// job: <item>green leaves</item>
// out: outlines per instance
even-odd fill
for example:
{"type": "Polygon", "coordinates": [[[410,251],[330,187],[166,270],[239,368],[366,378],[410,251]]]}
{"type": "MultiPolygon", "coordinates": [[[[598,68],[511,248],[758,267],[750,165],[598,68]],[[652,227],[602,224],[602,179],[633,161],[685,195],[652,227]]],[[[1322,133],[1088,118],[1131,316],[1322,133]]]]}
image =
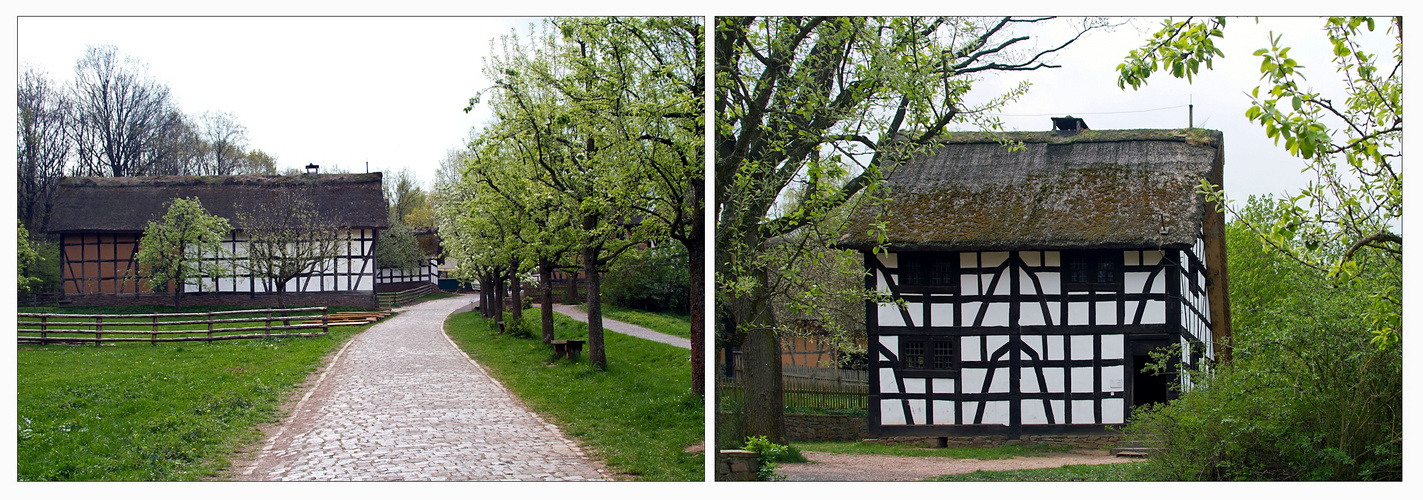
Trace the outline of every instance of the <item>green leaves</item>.
{"type": "Polygon", "coordinates": [[[202,265],[204,256],[221,256],[227,254],[220,243],[232,228],[226,219],[209,213],[203,208],[198,198],[175,198],[166,203],[167,210],[161,220],[150,221],[139,244],[139,250],[134,258],[139,268],[129,280],[144,278],[155,288],[171,281],[175,284],[178,293],[188,284],[195,284],[200,290],[204,289],[208,278],[214,278],[229,275],[229,270],[219,265],[202,265]]]}
{"type": "MultiPolygon", "coordinates": [[[[1355,278],[1364,267],[1392,268],[1402,261],[1402,237],[1397,233],[1402,218],[1402,70],[1401,18],[1394,18],[1390,28],[1396,39],[1387,67],[1377,67],[1379,60],[1363,44],[1362,29],[1374,30],[1375,19],[1359,17],[1325,19],[1323,29],[1331,44],[1334,70],[1346,83],[1346,96],[1329,98],[1305,86],[1304,66],[1290,56],[1290,47],[1282,46],[1283,34],[1270,33],[1270,46],[1255,51],[1263,84],[1250,91],[1251,105],[1245,112],[1246,118],[1262,127],[1268,137],[1305,162],[1304,171],[1315,173],[1315,178],[1293,199],[1280,202],[1279,219],[1267,228],[1254,227],[1263,242],[1297,262],[1327,273],[1332,279],[1343,282],[1355,278]]],[[[1147,66],[1154,70],[1157,61],[1179,61],[1182,47],[1198,47],[1200,28],[1210,23],[1168,22],[1144,47],[1130,52],[1119,69],[1123,75],[1118,84],[1138,86],[1147,66]]],[[[1376,343],[1387,346],[1398,340],[1401,330],[1389,327],[1386,319],[1378,315],[1374,320],[1381,325],[1376,343]]],[[[1401,288],[1382,293],[1391,299],[1401,295],[1401,288]]],[[[1178,77],[1189,74],[1190,65],[1172,73],[1178,77]]]]}
{"type": "Polygon", "coordinates": [[[1210,70],[1214,57],[1225,55],[1215,45],[1213,39],[1223,38],[1224,17],[1217,17],[1196,23],[1192,17],[1180,22],[1167,18],[1161,27],[1143,47],[1131,51],[1117,68],[1119,73],[1118,86],[1124,89],[1128,86],[1137,89],[1146,84],[1148,78],[1161,67],[1166,67],[1175,78],[1185,78],[1190,82],[1199,71],[1202,63],[1210,70]]]}

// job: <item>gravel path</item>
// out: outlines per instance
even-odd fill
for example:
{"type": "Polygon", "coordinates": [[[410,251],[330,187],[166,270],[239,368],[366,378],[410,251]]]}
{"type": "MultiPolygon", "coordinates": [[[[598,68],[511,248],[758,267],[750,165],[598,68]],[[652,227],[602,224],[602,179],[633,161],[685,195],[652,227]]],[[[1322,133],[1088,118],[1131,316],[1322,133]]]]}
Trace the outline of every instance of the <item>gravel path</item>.
{"type": "MultiPolygon", "coordinates": [[[[690,349],[690,340],[658,332],[641,326],[610,319],[605,316],[603,320],[603,327],[607,330],[683,348],[690,349]]],[[[587,313],[572,305],[557,304],[553,306],[554,311],[581,322],[587,323],[587,313]]]]}
{"type": "Polygon", "coordinates": [[[249,480],[596,480],[608,478],[601,465],[585,456],[575,444],[526,407],[453,344],[442,332],[445,316],[470,303],[468,297],[454,297],[414,305],[361,333],[343,347],[296,406],[288,420],[274,430],[265,445],[234,479],[249,480]]]}
{"type": "Polygon", "coordinates": [[[809,451],[801,451],[810,463],[784,463],[777,472],[786,475],[788,481],[920,481],[927,478],[943,475],[969,473],[981,470],[994,471],[1060,467],[1066,465],[1119,463],[1133,460],[1101,454],[1055,453],[1033,457],[1019,457],[997,460],[959,459],[939,457],[908,457],[885,455],[840,454],[809,451]]]}

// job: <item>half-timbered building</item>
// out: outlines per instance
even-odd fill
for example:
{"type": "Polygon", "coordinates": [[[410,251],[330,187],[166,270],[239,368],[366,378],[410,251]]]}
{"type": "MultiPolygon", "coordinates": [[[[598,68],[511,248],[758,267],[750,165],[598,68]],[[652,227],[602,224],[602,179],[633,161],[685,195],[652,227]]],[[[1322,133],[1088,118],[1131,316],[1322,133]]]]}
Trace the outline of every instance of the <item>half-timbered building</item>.
{"type": "Polygon", "coordinates": [[[935,147],[912,154],[888,174],[889,199],[884,206],[855,214],[841,240],[842,246],[862,250],[866,271],[864,286],[891,296],[896,302],[865,304],[870,385],[869,430],[879,437],[999,436],[1007,439],[1100,433],[1127,420],[1135,406],[1169,400],[1176,387],[1190,387],[1179,366],[1200,366],[1202,360],[1228,356],[1229,310],[1226,291],[1223,216],[1198,190],[1203,180],[1222,184],[1223,138],[1219,132],[1202,130],[1089,130],[1078,120],[1077,130],[1036,133],[956,133],[935,147]],[[1154,351],[1169,352],[1175,368],[1161,375],[1142,371],[1154,351]],[[875,222],[883,220],[887,246],[879,253],[875,222]]]}
{"type": "Polygon", "coordinates": [[[63,295],[77,304],[133,304],[165,301],[164,294],[155,294],[147,281],[133,279],[138,244],[149,221],[161,219],[166,209],[164,203],[176,198],[197,198],[208,212],[228,219],[235,226],[222,243],[227,255],[205,256],[200,266],[221,266],[229,270],[229,277],[205,278],[200,290],[196,284],[185,284],[186,303],[274,303],[275,285],[251,274],[231,273],[235,259],[245,259],[246,234],[235,217],[239,210],[265,203],[275,203],[282,190],[294,190],[307,198],[323,219],[341,228],[342,251],[320,271],[295,278],[285,285],[288,297],[301,303],[374,307],[377,266],[374,250],[379,231],[386,228],[386,207],[381,188],[381,173],[280,176],[169,176],[112,178],[84,177],[64,179],[56,191],[54,210],[46,229],[57,236],[61,246],[60,263],[63,295]]]}

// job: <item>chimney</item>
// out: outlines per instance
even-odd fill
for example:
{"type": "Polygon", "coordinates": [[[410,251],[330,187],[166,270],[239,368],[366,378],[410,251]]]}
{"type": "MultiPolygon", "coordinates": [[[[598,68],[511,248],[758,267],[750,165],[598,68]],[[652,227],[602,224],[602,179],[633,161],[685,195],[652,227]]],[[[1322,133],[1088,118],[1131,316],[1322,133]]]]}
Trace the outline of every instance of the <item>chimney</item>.
{"type": "Polygon", "coordinates": [[[1083,130],[1088,130],[1089,128],[1083,119],[1074,117],[1069,115],[1064,117],[1055,117],[1051,118],[1053,125],[1053,131],[1062,136],[1068,136],[1073,135],[1083,130]]]}

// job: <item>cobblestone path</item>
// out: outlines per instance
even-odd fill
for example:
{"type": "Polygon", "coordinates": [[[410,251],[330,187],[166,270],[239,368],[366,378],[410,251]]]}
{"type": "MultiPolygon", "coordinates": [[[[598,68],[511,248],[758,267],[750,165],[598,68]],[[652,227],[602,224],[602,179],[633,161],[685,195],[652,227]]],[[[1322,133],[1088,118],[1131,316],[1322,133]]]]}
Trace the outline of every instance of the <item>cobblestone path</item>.
{"type": "Polygon", "coordinates": [[[442,332],[443,319],[451,312],[470,303],[468,297],[453,297],[396,310],[402,312],[360,334],[340,351],[288,418],[236,479],[265,481],[380,480],[597,480],[608,478],[600,465],[587,457],[555,427],[531,412],[462,352],[442,332]]]}

